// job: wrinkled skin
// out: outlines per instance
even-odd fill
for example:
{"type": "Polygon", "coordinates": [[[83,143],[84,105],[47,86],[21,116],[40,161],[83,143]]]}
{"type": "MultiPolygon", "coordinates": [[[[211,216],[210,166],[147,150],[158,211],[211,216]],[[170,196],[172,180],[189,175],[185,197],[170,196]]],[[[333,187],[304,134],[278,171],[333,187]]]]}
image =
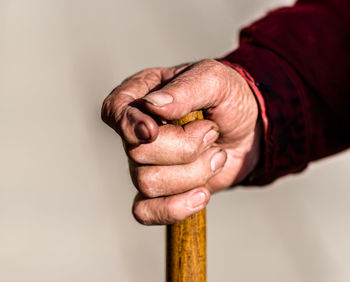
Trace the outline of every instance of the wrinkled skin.
{"type": "Polygon", "coordinates": [[[245,80],[235,70],[215,60],[205,60],[200,62],[168,68],[153,68],[144,70],[130,77],[117,87],[112,92],[105,100],[102,107],[102,119],[120,135],[124,142],[124,148],[131,161],[130,171],[133,182],[139,192],[133,204],[133,214],[140,223],[148,225],[155,224],[168,224],[180,221],[204,208],[207,204],[211,194],[239,183],[254,169],[259,159],[260,143],[262,129],[258,115],[258,106],[254,96],[245,80]],[[169,124],[166,120],[180,119],[190,112],[198,109],[204,109],[206,119],[192,122],[182,127],[169,124]]]}

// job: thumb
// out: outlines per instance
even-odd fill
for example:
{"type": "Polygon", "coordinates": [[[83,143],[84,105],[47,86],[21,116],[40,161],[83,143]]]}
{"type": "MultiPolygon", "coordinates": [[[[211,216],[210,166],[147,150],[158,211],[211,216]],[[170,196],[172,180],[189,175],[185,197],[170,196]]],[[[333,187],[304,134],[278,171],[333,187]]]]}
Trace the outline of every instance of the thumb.
{"type": "Polygon", "coordinates": [[[143,97],[146,102],[145,105],[149,112],[167,120],[180,119],[192,111],[196,110],[213,108],[220,104],[226,95],[228,82],[228,76],[229,78],[227,67],[221,63],[214,60],[205,60],[191,66],[191,67],[184,72],[177,76],[162,88],[143,97]]]}

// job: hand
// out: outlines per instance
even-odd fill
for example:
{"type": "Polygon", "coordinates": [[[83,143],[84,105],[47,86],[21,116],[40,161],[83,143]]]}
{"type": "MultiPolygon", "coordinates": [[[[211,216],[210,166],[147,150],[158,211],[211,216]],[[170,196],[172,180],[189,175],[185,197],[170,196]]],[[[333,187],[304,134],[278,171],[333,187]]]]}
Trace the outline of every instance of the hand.
{"type": "Polygon", "coordinates": [[[133,212],[136,219],[143,224],[168,224],[180,221],[204,208],[207,204],[211,193],[216,192],[240,182],[253,170],[259,159],[261,128],[258,118],[258,107],[254,96],[245,80],[232,68],[214,60],[205,60],[197,63],[168,68],[154,68],[144,70],[127,79],[120,85],[105,99],[102,109],[102,119],[115,130],[123,139],[126,152],[132,162],[130,169],[132,180],[139,192],[134,201],[133,212]],[[192,122],[182,127],[167,124],[166,120],[180,119],[190,112],[199,109],[204,110],[206,119],[192,122]]]}

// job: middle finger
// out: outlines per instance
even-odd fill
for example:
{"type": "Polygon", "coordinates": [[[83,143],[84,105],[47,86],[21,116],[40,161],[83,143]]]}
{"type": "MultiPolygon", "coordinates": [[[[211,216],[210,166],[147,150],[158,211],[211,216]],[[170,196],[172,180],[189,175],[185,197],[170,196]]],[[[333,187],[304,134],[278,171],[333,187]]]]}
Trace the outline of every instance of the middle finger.
{"type": "Polygon", "coordinates": [[[150,166],[148,165],[135,167],[131,169],[131,174],[133,182],[137,189],[146,197],[151,198],[176,194],[181,193],[206,184],[209,180],[211,178],[220,172],[226,162],[227,156],[225,151],[218,147],[212,147],[206,151],[195,161],[191,163],[183,165],[161,166],[150,166]]]}

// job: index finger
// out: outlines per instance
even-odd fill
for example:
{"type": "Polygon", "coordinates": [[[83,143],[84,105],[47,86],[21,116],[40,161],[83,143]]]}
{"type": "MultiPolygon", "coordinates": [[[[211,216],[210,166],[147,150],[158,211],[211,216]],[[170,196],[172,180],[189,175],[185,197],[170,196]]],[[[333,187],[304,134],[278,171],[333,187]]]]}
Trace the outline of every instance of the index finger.
{"type": "Polygon", "coordinates": [[[156,121],[149,115],[143,112],[140,101],[140,99],[170,79],[185,67],[185,65],[171,68],[159,68],[147,69],[136,74],[127,79],[120,85],[113,90],[110,95],[107,96],[103,103],[101,114],[102,120],[116,131],[127,143],[135,145],[147,142],[152,142],[158,136],[158,127],[156,121]]]}

